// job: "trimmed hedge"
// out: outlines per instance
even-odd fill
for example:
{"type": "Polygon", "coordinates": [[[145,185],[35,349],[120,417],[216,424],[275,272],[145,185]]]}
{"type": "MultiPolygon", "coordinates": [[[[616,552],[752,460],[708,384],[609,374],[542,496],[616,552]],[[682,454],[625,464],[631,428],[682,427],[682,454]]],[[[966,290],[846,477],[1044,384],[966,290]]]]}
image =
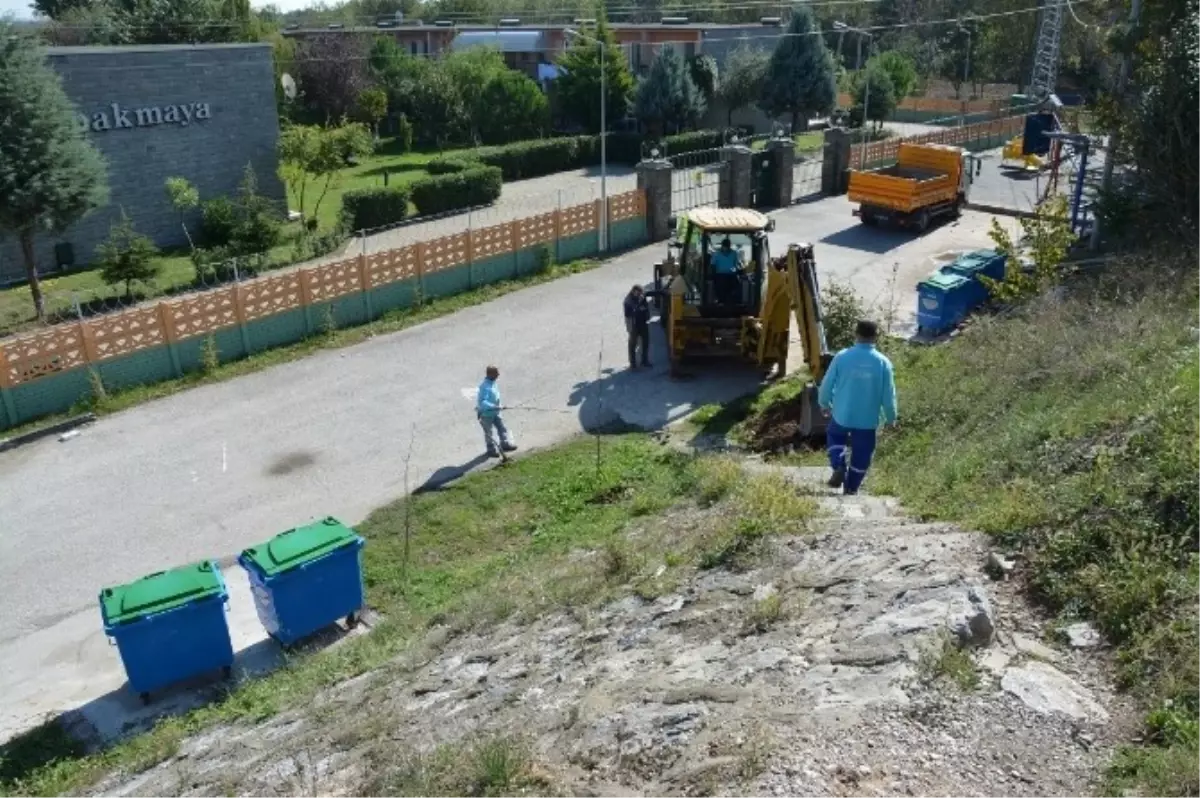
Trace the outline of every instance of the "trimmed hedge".
{"type": "Polygon", "coordinates": [[[411,183],[412,200],[421,215],[442,213],[492,203],[500,197],[503,180],[502,169],[490,166],[472,166],[455,173],[448,173],[421,179],[411,183]]]}
{"type": "Polygon", "coordinates": [[[343,194],[342,207],[343,222],[347,229],[355,231],[380,227],[402,221],[407,217],[411,198],[410,188],[406,186],[392,186],[355,189],[343,194]]]}
{"type": "Polygon", "coordinates": [[[430,160],[425,166],[426,171],[432,175],[455,174],[473,166],[481,165],[479,161],[472,155],[465,153],[457,155],[438,156],[430,160]]]}
{"type": "MultiPolygon", "coordinates": [[[[437,157],[431,160],[426,167],[429,173],[435,175],[455,174],[479,164],[499,168],[505,181],[533,178],[596,165],[600,162],[599,136],[570,136],[511,143],[507,145],[481,148],[437,157]]],[[[721,147],[725,141],[723,131],[703,130],[666,137],[667,155],[721,147]]],[[[635,164],[641,160],[643,137],[636,134],[609,134],[608,139],[608,158],[611,163],[635,164]]]]}

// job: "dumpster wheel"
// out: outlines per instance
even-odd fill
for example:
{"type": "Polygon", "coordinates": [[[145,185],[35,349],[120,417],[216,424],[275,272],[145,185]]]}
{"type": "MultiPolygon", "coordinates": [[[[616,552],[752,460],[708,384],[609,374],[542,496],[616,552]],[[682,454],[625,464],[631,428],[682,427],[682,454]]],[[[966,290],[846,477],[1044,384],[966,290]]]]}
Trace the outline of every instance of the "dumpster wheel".
{"type": "Polygon", "coordinates": [[[360,613],[356,611],[351,613],[345,618],[345,622],[347,629],[351,630],[357,627],[361,621],[360,613]]]}
{"type": "Polygon", "coordinates": [[[222,667],[221,671],[223,679],[228,679],[232,677],[233,673],[232,665],[227,665],[222,667]]]}
{"type": "Polygon", "coordinates": [[[139,694],[139,699],[143,706],[148,706],[150,703],[150,695],[147,691],[139,694]]]}

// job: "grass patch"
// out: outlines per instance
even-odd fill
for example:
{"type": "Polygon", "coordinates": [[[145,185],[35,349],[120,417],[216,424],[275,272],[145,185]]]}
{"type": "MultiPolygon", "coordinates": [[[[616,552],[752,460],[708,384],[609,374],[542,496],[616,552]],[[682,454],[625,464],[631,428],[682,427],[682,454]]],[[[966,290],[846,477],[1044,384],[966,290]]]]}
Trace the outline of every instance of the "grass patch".
{"type": "Polygon", "coordinates": [[[785,609],[783,600],[779,593],[775,592],[759,600],[755,601],[747,615],[745,626],[745,634],[760,634],[767,631],[785,618],[785,609]]]}
{"type": "MultiPolygon", "coordinates": [[[[663,595],[692,567],[694,549],[706,540],[691,524],[708,459],[664,448],[645,434],[632,434],[602,438],[601,465],[597,469],[595,440],[583,438],[381,508],[357,527],[367,541],[363,556],[368,602],[386,618],[372,633],[331,650],[294,657],[287,668],[237,686],[220,700],[180,717],[163,719],[153,730],[95,755],[84,755],[55,724],[30,733],[0,749],[0,793],[55,795],[81,790],[113,771],[139,772],[171,756],[186,737],[218,723],[257,722],[283,710],[309,704],[321,690],[375,668],[390,680],[404,679],[407,658],[398,656],[419,643],[431,625],[444,624],[453,629],[477,628],[513,617],[533,617],[551,610],[578,611],[622,594],[663,595]],[[674,507],[686,517],[675,525],[638,514],[646,506],[674,507]],[[412,534],[406,548],[406,525],[412,534]]],[[[420,757],[409,748],[382,749],[378,784],[370,785],[367,794],[508,794],[545,790],[516,741],[474,741],[420,757]]],[[[779,494],[780,486],[751,478],[728,493],[729,511],[756,521],[758,533],[800,528],[811,509],[805,498],[779,494]]]]}
{"type": "Polygon", "coordinates": [[[44,427],[85,411],[105,415],[178,393],[196,386],[224,381],[304,358],[323,350],[347,347],[377,336],[396,332],[470,307],[488,302],[518,290],[590,270],[600,265],[601,261],[581,260],[572,263],[552,266],[546,271],[511,280],[505,280],[448,297],[426,300],[419,306],[390,312],[372,322],[342,329],[322,320],[319,333],[290,345],[263,351],[242,359],[222,364],[217,364],[206,341],[201,370],[177,379],[97,394],[62,414],[46,417],[3,431],[7,438],[44,427]]]}
{"type": "Polygon", "coordinates": [[[778,412],[779,407],[797,404],[787,401],[798,397],[807,380],[803,373],[797,373],[774,382],[757,393],[748,395],[723,405],[704,405],[689,416],[688,423],[700,434],[726,436],[739,443],[753,438],[755,426],[765,424],[764,414],[778,412]]]}
{"type": "Polygon", "coordinates": [[[950,637],[944,637],[938,646],[922,652],[917,662],[917,670],[925,681],[931,682],[943,679],[948,681],[964,692],[972,692],[980,687],[981,679],[978,669],[969,651],[959,646],[950,637]]]}
{"type": "MultiPolygon", "coordinates": [[[[812,499],[799,493],[796,487],[778,474],[751,475],[743,471],[738,481],[727,489],[729,511],[723,524],[705,534],[697,534],[698,566],[703,569],[723,567],[735,570],[748,570],[760,562],[765,552],[766,539],[771,535],[801,534],[805,531],[807,522],[817,514],[817,505],[812,499]]],[[[703,474],[700,481],[701,492],[705,483],[703,474]]]]}
{"type": "Polygon", "coordinates": [[[1200,376],[1194,333],[1197,285],[1194,263],[1136,258],[1117,265],[1101,277],[1082,278],[1068,285],[1064,298],[1038,300],[1006,318],[982,319],[950,345],[924,348],[892,346],[903,425],[899,434],[882,437],[871,477],[874,491],[896,495],[923,517],[957,521],[996,536],[999,545],[1023,552],[1030,593],[1066,618],[1090,618],[1118,649],[1119,679],[1150,708],[1147,739],[1160,747],[1122,753],[1109,776],[1122,788],[1159,794],[1195,794],[1197,691],[1197,491],[1198,383],[1200,376]],[[1187,760],[1192,764],[1186,774],[1170,765],[1187,760]]]}

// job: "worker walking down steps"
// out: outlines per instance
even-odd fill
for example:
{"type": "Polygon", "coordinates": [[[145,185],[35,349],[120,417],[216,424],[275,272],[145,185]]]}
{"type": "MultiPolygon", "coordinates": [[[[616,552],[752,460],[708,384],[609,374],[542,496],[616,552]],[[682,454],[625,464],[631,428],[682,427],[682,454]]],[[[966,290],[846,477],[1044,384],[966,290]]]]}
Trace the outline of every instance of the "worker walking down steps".
{"type": "Polygon", "coordinates": [[[479,385],[476,405],[477,417],[484,433],[487,457],[503,457],[505,453],[514,451],[518,448],[512,443],[510,434],[501,416],[501,411],[504,409],[496,383],[499,377],[499,369],[494,366],[487,366],[485,379],[479,385]],[[498,435],[498,444],[494,439],[498,435]]]}
{"type": "Polygon", "coordinates": [[[886,424],[895,425],[898,416],[893,367],[889,359],[876,349],[878,326],[873,322],[863,320],[856,325],[856,344],[838,353],[833,359],[820,385],[818,396],[819,405],[830,420],[827,430],[827,449],[832,470],[828,485],[833,488],[841,487],[846,495],[857,494],[872,460],[881,413],[886,424]],[[847,462],[847,447],[850,451],[847,462]]]}

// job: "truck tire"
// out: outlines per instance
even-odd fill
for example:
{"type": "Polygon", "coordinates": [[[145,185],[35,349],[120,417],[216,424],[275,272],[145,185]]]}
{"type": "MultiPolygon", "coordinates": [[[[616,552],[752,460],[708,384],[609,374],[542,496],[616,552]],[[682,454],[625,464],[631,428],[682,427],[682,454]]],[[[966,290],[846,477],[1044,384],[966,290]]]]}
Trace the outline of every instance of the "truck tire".
{"type": "Polygon", "coordinates": [[[862,224],[873,227],[878,225],[878,219],[870,211],[862,210],[859,217],[862,224]]]}
{"type": "Polygon", "coordinates": [[[916,214],[913,224],[913,229],[919,234],[923,234],[928,230],[930,223],[930,215],[928,211],[923,209],[916,214]]]}

